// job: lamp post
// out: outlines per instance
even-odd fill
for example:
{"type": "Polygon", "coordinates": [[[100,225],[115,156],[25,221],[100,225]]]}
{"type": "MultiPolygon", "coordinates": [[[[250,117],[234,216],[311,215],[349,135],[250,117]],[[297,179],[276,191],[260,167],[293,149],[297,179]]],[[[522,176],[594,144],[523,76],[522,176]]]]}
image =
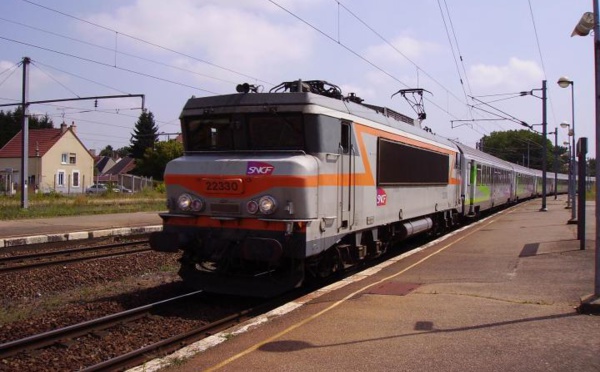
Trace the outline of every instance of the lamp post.
{"type": "MultiPolygon", "coordinates": [[[[593,12],[585,12],[575,27],[571,36],[578,35],[583,36],[588,35],[593,29],[594,41],[594,59],[595,81],[595,148],[596,154],[600,154],[600,55],[600,29],[599,0],[593,0],[593,12]]],[[[596,206],[595,220],[596,224],[595,229],[595,269],[594,290],[593,294],[582,299],[579,310],[585,312],[600,312],[600,214],[597,212],[600,205],[600,163],[596,162],[595,184],[596,192],[595,200],[596,206]]]]}
{"type": "Polygon", "coordinates": [[[529,92],[525,91],[519,93],[522,96],[527,95],[531,95],[538,98],[542,99],[542,137],[543,135],[542,154],[542,205],[540,211],[544,212],[547,211],[546,195],[547,185],[547,81],[543,79],[542,84],[542,88],[538,89],[533,89],[529,92]],[[540,97],[533,94],[534,91],[542,91],[542,96],[540,97]]]}
{"type": "Polygon", "coordinates": [[[567,205],[564,209],[570,209],[571,207],[570,203],[571,201],[570,197],[572,185],[571,187],[571,174],[572,170],[571,165],[571,144],[569,141],[565,141],[564,140],[563,145],[567,147],[568,170],[568,191],[569,195],[567,199],[567,205]]]}
{"type": "Polygon", "coordinates": [[[557,200],[557,189],[558,191],[557,175],[558,169],[557,171],[558,163],[558,152],[557,143],[558,129],[556,126],[554,132],[550,132],[547,134],[554,134],[554,200],[557,200]]]}
{"type": "Polygon", "coordinates": [[[571,219],[569,223],[572,221],[576,222],[576,204],[575,199],[576,191],[576,180],[575,171],[576,163],[574,158],[575,148],[574,144],[571,146],[571,140],[570,136],[574,138],[574,133],[572,129],[570,124],[566,122],[563,122],[559,125],[563,128],[568,128],[569,144],[569,155],[570,153],[569,162],[569,196],[567,204],[567,208],[572,208],[572,214],[571,219]]]}
{"type": "MultiPolygon", "coordinates": [[[[573,173],[570,182],[570,195],[572,210],[571,221],[570,219],[569,223],[577,223],[576,190],[577,185],[576,164],[575,151],[571,151],[571,168],[573,173]]],[[[572,138],[572,149],[575,149],[575,120],[574,115],[575,111],[574,107],[574,82],[567,77],[563,76],[558,79],[557,84],[562,88],[571,87],[571,123],[570,127],[569,134],[572,138]]],[[[565,128],[569,127],[568,123],[561,123],[561,127],[565,128]]]]}
{"type": "Polygon", "coordinates": [[[542,80],[542,116],[543,138],[542,174],[542,206],[540,211],[547,211],[546,201],[547,195],[546,196],[547,180],[547,95],[546,80],[542,80]]]}

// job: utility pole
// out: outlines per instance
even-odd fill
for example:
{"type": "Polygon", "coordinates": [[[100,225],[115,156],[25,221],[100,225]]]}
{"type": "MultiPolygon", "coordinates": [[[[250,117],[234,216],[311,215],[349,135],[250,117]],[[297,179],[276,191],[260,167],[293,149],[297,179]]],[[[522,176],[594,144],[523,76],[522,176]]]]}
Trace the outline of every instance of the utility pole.
{"type": "Polygon", "coordinates": [[[21,208],[28,209],[28,193],[27,191],[28,187],[27,183],[28,179],[28,137],[29,133],[28,128],[29,124],[28,111],[28,104],[29,82],[28,69],[31,61],[29,57],[23,57],[23,76],[22,99],[22,141],[21,178],[21,208]]]}
{"type": "Polygon", "coordinates": [[[546,85],[547,81],[543,79],[542,84],[542,115],[543,137],[543,147],[542,166],[543,170],[542,175],[542,206],[540,211],[547,211],[546,196],[547,169],[547,107],[547,100],[546,85]]]}
{"type": "Polygon", "coordinates": [[[97,99],[111,99],[118,98],[141,97],[141,109],[145,111],[145,94],[139,94],[114,95],[104,96],[82,97],[73,98],[55,99],[36,101],[29,101],[29,76],[28,72],[31,61],[30,57],[24,57],[22,62],[23,66],[22,103],[0,104],[0,107],[13,106],[22,106],[23,115],[22,116],[22,138],[21,145],[22,149],[20,186],[21,196],[21,208],[28,209],[28,161],[29,153],[28,149],[29,131],[29,124],[28,109],[30,104],[39,104],[59,102],[87,100],[95,100],[97,105],[97,99]]]}

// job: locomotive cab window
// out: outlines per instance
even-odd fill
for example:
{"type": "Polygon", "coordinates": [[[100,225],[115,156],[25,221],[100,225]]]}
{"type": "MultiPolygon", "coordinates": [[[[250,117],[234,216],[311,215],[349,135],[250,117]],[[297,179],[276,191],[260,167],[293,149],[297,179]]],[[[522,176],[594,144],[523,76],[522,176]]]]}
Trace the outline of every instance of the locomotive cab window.
{"type": "Polygon", "coordinates": [[[348,154],[350,149],[350,124],[344,121],[341,125],[341,140],[340,144],[341,150],[343,154],[348,154]]]}
{"type": "Polygon", "coordinates": [[[275,113],[270,115],[249,115],[247,118],[250,142],[250,148],[254,150],[304,150],[304,132],[302,122],[302,116],[297,114],[290,115],[288,114],[279,114],[275,113]]]}
{"type": "Polygon", "coordinates": [[[186,150],[191,151],[202,151],[229,150],[233,149],[232,132],[232,126],[228,117],[211,117],[191,120],[183,126],[186,150]]]}
{"type": "Polygon", "coordinates": [[[183,120],[182,127],[185,149],[190,152],[207,151],[243,151],[252,150],[256,151],[265,150],[304,150],[305,145],[302,115],[298,114],[262,114],[257,114],[212,116],[208,117],[194,117],[183,120]]]}

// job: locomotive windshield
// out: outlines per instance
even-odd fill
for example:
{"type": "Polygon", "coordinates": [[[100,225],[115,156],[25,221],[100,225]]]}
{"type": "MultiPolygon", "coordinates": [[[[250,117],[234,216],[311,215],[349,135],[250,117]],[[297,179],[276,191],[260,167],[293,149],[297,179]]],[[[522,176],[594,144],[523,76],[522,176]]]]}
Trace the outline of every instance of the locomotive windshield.
{"type": "Polygon", "coordinates": [[[235,151],[286,150],[304,150],[304,130],[302,116],[296,113],[286,114],[242,114],[189,118],[182,122],[185,150],[193,152],[202,151],[235,151]]]}

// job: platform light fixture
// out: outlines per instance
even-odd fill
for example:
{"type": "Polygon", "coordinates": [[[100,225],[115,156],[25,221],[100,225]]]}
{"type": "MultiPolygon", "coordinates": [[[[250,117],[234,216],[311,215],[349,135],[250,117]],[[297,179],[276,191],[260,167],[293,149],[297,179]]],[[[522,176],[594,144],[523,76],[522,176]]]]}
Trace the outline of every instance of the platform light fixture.
{"type": "Polygon", "coordinates": [[[558,184],[558,176],[557,178],[558,170],[558,149],[557,145],[558,137],[558,127],[555,127],[555,130],[552,132],[548,132],[548,134],[553,134],[554,136],[554,146],[553,150],[554,154],[554,166],[553,164],[554,172],[554,200],[557,200],[558,184]]]}
{"type": "MultiPolygon", "coordinates": [[[[574,185],[573,178],[574,166],[572,158],[573,153],[571,143],[569,138],[569,141],[565,141],[563,144],[568,147],[569,160],[568,173],[568,193],[567,204],[566,209],[571,209],[571,202],[574,202],[574,196],[575,194],[574,189],[574,185]]],[[[572,132],[571,125],[566,122],[562,122],[559,127],[563,128],[568,129],[568,137],[572,136],[572,132]]]]}
{"type": "MultiPolygon", "coordinates": [[[[595,150],[596,154],[600,154],[600,60],[600,41],[599,0],[593,0],[593,12],[588,12],[584,13],[570,36],[587,36],[593,29],[594,39],[594,59],[595,81],[595,127],[596,131],[595,138],[595,150]]],[[[585,308],[597,308],[600,304],[600,214],[595,212],[595,270],[594,293],[583,300],[579,309],[585,311],[585,308]]],[[[596,195],[595,198],[596,206],[600,206],[600,163],[596,161],[595,184],[596,195]]]]}
{"type": "MultiPolygon", "coordinates": [[[[575,150],[571,152],[570,167],[571,171],[569,175],[569,198],[571,202],[571,219],[568,223],[577,223],[576,187],[577,183],[575,150]]],[[[558,79],[557,84],[562,88],[566,88],[571,87],[571,122],[570,124],[566,122],[561,123],[561,128],[569,128],[569,136],[572,137],[572,148],[575,149],[575,114],[574,85],[574,81],[565,76],[563,76],[558,79]]]]}

